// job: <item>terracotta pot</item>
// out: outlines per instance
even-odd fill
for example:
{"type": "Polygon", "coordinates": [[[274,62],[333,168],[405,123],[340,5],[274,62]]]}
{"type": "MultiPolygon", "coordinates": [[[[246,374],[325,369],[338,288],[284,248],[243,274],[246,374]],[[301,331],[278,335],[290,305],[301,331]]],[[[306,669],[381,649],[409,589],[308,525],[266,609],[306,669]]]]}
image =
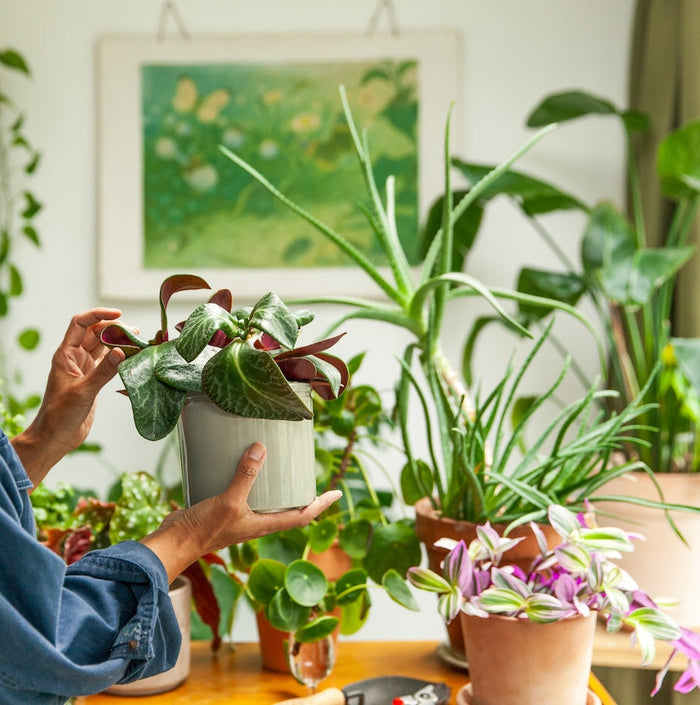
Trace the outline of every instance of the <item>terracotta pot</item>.
{"type": "Polygon", "coordinates": [[[170,587],[169,593],[180,629],[182,636],[182,642],[180,652],[174,667],[165,672],[130,683],[111,686],[104,692],[115,695],[139,696],[163,693],[171,690],[182,684],[189,677],[190,667],[190,624],[192,589],[190,581],[183,576],[178,576],[170,587]]]}
{"type": "MultiPolygon", "coordinates": [[[[214,404],[204,394],[188,394],[178,424],[183,487],[186,504],[190,506],[204,499],[221,493],[228,487],[239,459],[252,442],[260,441],[266,446],[267,453],[263,467],[255,481],[248,498],[248,505],[257,512],[276,512],[307,505],[315,498],[316,488],[313,425],[313,420],[290,421],[249,418],[226,413],[214,404]]],[[[312,405],[310,384],[292,382],[291,387],[311,410],[312,405]]]]}
{"type": "MultiPolygon", "coordinates": [[[[256,617],[263,667],[269,670],[285,673],[290,672],[287,660],[285,643],[290,634],[277,629],[271,625],[262,612],[257,612],[256,617]]],[[[309,553],[308,560],[318,566],[330,581],[335,581],[352,567],[352,560],[340,547],[336,539],[333,544],[325,551],[320,554],[309,553]]],[[[333,632],[334,644],[338,641],[339,627],[333,632]]],[[[338,608],[330,614],[340,617],[340,609],[338,608]]]]}
{"type": "MultiPolygon", "coordinates": [[[[468,545],[476,536],[476,523],[441,517],[433,508],[432,502],[427,497],[420,500],[414,505],[416,513],[415,530],[418,537],[425,546],[428,558],[429,568],[440,574],[442,561],[447,553],[446,549],[435,547],[434,543],[441,538],[448,538],[456,540],[464,540],[468,545]]],[[[540,552],[534,535],[528,524],[516,528],[508,535],[513,538],[526,537],[518,545],[504,554],[506,562],[528,569],[532,560],[540,552]]],[[[454,621],[446,627],[451,648],[455,651],[463,654],[465,650],[461,627],[458,620],[454,621]]],[[[545,534],[550,548],[560,543],[561,539],[549,525],[541,524],[540,527],[545,534]]],[[[501,536],[507,526],[502,524],[492,524],[493,527],[501,536]]]]}
{"type": "MultiPolygon", "coordinates": [[[[655,599],[672,599],[678,601],[677,606],[663,607],[678,623],[690,628],[700,628],[700,602],[697,598],[697,587],[700,583],[700,516],[684,512],[672,512],[671,516],[690,546],[685,545],[673,531],[663,511],[619,502],[597,502],[593,505],[599,512],[597,521],[601,525],[611,525],[642,534],[646,540],[635,542],[635,550],[616,562],[632,575],[642,589],[655,599]],[[679,575],[679,566],[682,571],[682,580],[679,575]]],[[[700,475],[681,473],[659,473],[654,476],[661,488],[666,501],[700,507],[700,475]]],[[[659,494],[648,475],[642,472],[633,472],[610,481],[599,490],[599,494],[631,496],[659,500],[659,494]]]]}
{"type": "Polygon", "coordinates": [[[460,613],[460,619],[469,660],[469,677],[473,705],[585,705],[588,701],[589,683],[596,620],[594,615],[568,618],[558,622],[542,624],[523,619],[494,615],[487,618],[473,617],[460,613]]]}

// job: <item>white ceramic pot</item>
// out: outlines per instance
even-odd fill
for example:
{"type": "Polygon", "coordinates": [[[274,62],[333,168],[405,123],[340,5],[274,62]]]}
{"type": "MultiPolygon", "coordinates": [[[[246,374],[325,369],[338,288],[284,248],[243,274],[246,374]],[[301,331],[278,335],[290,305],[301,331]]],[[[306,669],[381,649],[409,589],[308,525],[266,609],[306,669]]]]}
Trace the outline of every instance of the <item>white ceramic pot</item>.
{"type": "MultiPolygon", "coordinates": [[[[315,498],[316,491],[313,420],[290,421],[259,419],[236,416],[223,411],[215,405],[204,395],[188,395],[178,425],[184,496],[188,506],[224,491],[231,481],[238,462],[245,451],[254,442],[262,442],[267,450],[265,462],[250,492],[248,503],[253,510],[261,512],[276,512],[307,505],[315,498]]],[[[312,408],[310,384],[292,383],[292,387],[308,408],[312,408]]]]}
{"type": "Polygon", "coordinates": [[[183,576],[178,576],[170,587],[169,593],[180,629],[182,636],[182,642],[179,656],[173,668],[160,674],[129,683],[111,686],[105,692],[113,695],[142,696],[167,692],[181,685],[189,677],[190,667],[190,625],[192,590],[191,582],[183,576]]]}

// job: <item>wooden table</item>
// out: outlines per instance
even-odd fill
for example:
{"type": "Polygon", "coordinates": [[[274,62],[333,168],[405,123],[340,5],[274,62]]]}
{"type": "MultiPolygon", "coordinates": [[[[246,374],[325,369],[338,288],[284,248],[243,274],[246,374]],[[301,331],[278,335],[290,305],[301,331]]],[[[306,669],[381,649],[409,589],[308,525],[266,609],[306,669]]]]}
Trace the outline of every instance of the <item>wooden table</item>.
{"type": "MultiPolygon", "coordinates": [[[[77,699],[77,705],[142,705],[212,705],[235,702],[239,705],[270,705],[286,699],[305,695],[307,690],[289,675],[262,670],[258,643],[224,645],[218,654],[212,654],[208,642],[192,642],[191,674],[186,682],[175,690],[158,695],[127,699],[123,697],[101,694],[77,699]]],[[[457,692],[468,682],[468,675],[464,669],[446,664],[437,655],[437,642],[428,641],[376,642],[340,641],[336,664],[330,676],[320,684],[319,690],[328,687],[341,688],[353,682],[380,675],[400,675],[432,681],[442,681],[452,689],[450,703],[456,703],[457,692]]],[[[612,699],[605,699],[605,705],[615,705],[612,699]]]]}

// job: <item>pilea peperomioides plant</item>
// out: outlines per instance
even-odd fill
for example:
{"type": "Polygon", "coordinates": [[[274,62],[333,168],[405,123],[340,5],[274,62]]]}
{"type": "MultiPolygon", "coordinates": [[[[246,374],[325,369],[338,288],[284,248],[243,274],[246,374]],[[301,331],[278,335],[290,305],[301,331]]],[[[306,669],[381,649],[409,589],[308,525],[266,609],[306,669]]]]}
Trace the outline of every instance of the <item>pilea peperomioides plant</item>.
{"type": "Polygon", "coordinates": [[[136,429],[147,440],[159,440],[168,435],[176,425],[188,392],[203,393],[218,407],[229,413],[246,417],[285,420],[311,419],[311,412],[291,387],[290,382],[307,382],[323,398],[332,399],[340,393],[347,382],[347,367],[342,360],[325,352],[341,338],[342,334],[301,347],[295,347],[301,327],[312,321],[314,316],[309,310],[292,312],[274,292],[269,292],[252,306],[232,309],[233,296],[229,290],[222,289],[214,293],[207,302],[197,307],[184,322],[175,326],[181,335],[171,340],[168,332],[167,305],[174,294],[186,290],[209,289],[207,282],[195,275],[179,274],[166,278],[160,289],[161,327],[152,340],[145,340],[120,323],[111,324],[102,332],[102,340],[108,347],[120,347],[128,358],[119,366],[119,373],[131,401],[136,429]]]}

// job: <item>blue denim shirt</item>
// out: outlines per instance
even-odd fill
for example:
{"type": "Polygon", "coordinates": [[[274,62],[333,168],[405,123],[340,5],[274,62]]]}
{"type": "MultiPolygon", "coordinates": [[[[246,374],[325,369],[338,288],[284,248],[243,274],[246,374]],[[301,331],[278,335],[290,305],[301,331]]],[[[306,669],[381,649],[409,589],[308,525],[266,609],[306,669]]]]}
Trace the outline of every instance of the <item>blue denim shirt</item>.
{"type": "Polygon", "coordinates": [[[167,575],[161,562],[153,552],[141,543],[130,541],[89,553],[71,566],[66,566],[62,559],[37,541],[35,523],[28,492],[32,484],[5,434],[0,433],[0,705],[60,705],[71,696],[98,692],[117,682],[125,683],[172,668],[179,652],[181,636],[168,594],[167,575]]]}

